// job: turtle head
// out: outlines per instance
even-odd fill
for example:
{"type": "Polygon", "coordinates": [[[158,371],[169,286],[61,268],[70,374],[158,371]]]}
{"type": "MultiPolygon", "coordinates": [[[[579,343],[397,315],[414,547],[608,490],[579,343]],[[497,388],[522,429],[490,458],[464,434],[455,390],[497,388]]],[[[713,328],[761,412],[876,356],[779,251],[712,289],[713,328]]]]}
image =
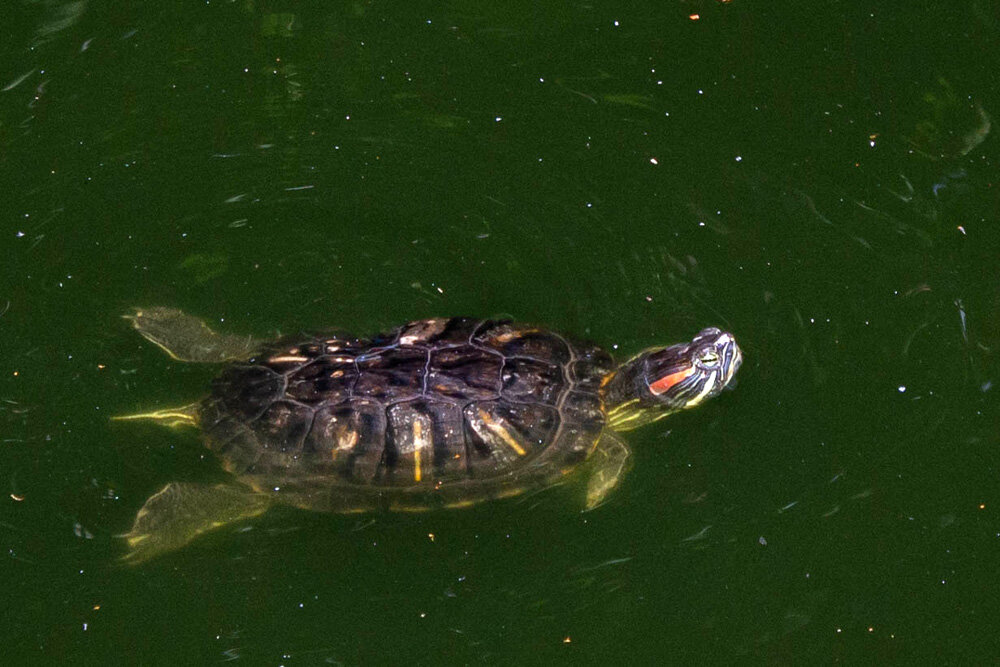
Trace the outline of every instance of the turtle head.
{"type": "Polygon", "coordinates": [[[691,342],[646,350],[622,365],[607,384],[604,401],[609,408],[610,426],[620,430],[631,429],[684,409],[697,406],[706,400],[717,395],[729,385],[742,362],[742,354],[732,334],[713,327],[704,329],[691,342]]]}

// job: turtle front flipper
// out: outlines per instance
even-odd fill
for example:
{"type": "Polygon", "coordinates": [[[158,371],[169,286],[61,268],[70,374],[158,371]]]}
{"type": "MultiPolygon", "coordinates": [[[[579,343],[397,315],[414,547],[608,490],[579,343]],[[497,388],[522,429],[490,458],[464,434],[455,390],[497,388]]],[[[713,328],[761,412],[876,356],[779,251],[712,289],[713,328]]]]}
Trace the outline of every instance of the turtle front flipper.
{"type": "Polygon", "coordinates": [[[121,559],[130,564],[137,564],[181,547],[204,533],[234,522],[259,515],[266,511],[271,503],[267,497],[244,487],[224,484],[206,485],[183,483],[171,483],[149,498],[138,512],[131,530],[122,536],[126,539],[130,551],[121,559]]]}
{"type": "Polygon", "coordinates": [[[593,461],[593,469],[588,483],[586,501],[586,510],[593,509],[603,502],[628,470],[631,452],[627,445],[617,436],[606,431],[601,437],[591,457],[593,461]]]}
{"type": "Polygon", "coordinates": [[[142,336],[168,353],[172,358],[182,361],[208,363],[216,363],[250,358],[258,345],[258,341],[246,336],[223,335],[214,331],[203,321],[174,308],[162,307],[136,308],[134,313],[122,316],[131,321],[134,327],[142,336]]]}

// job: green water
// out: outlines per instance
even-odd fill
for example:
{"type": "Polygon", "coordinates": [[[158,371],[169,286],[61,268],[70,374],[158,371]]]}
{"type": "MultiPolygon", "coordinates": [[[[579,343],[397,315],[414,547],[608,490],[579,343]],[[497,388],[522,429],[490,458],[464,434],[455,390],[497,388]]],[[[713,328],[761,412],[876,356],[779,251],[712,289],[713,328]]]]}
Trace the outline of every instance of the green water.
{"type": "Polygon", "coordinates": [[[1000,179],[993,119],[1000,111],[996,74],[1000,29],[997,2],[941,3],[675,3],[516,3],[139,2],[14,0],[5,10],[0,72],[0,516],[3,654],[8,664],[204,664],[237,660],[261,665],[827,662],[988,663],[997,658],[1000,615],[1000,419],[997,407],[1000,312],[1000,179]],[[112,415],[194,401],[207,389],[213,369],[175,363],[134,334],[119,316],[135,305],[173,305],[205,318],[222,330],[263,336],[332,326],[367,334],[414,318],[440,315],[511,316],[600,342],[624,357],[652,344],[677,342],[712,324],[734,331],[746,354],[736,390],[697,410],[628,434],[637,465],[608,503],[589,513],[579,512],[580,488],[564,488],[466,510],[407,515],[319,515],[282,508],[205,537],[190,547],[139,567],[122,567],[120,539],[145,499],[168,481],[218,481],[225,476],[192,434],[108,421],[112,415]]]}

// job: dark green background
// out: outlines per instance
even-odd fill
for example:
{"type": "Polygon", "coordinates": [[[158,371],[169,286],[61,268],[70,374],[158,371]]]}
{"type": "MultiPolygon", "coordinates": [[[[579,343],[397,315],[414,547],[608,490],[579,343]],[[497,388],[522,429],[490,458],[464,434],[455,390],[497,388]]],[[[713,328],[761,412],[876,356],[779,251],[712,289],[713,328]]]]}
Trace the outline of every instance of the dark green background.
{"type": "Polygon", "coordinates": [[[990,117],[1000,112],[998,3],[705,2],[605,3],[152,2],[11,0],[0,28],[0,513],[3,655],[8,664],[81,663],[424,664],[776,662],[990,662],[997,658],[1000,621],[1000,424],[996,354],[1000,341],[1000,179],[990,117]],[[701,409],[630,434],[637,466],[607,505],[580,514],[580,488],[560,488],[515,501],[420,515],[333,516],[278,509],[139,568],[122,567],[120,539],[146,497],[170,480],[212,481],[224,476],[192,434],[108,421],[112,415],[193,401],[205,391],[213,369],[175,363],[136,336],[118,316],[134,305],[180,306],[227,331],[265,335],[334,326],[368,334],[413,318],[440,315],[509,315],[612,346],[623,356],[718,324],[736,333],[746,354],[737,389],[701,409]]]}

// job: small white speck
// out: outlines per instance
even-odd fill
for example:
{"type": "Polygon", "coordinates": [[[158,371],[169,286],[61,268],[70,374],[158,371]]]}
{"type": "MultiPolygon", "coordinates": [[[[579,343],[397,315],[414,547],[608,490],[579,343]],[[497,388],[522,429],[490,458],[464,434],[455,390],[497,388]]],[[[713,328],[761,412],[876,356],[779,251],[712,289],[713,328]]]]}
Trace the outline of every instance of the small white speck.
{"type": "Polygon", "coordinates": [[[502,117],[500,116],[496,116],[494,120],[496,121],[494,122],[500,122],[502,121],[502,117]]]}
{"type": "Polygon", "coordinates": [[[658,165],[658,161],[657,158],[653,157],[655,158],[650,158],[650,163],[654,165],[658,165]]]}
{"type": "Polygon", "coordinates": [[[907,389],[906,386],[902,385],[900,385],[897,389],[898,392],[901,393],[905,393],[906,389],[907,389]]]}
{"type": "Polygon", "coordinates": [[[735,161],[740,162],[742,161],[742,156],[736,156],[735,159],[735,161]]]}

